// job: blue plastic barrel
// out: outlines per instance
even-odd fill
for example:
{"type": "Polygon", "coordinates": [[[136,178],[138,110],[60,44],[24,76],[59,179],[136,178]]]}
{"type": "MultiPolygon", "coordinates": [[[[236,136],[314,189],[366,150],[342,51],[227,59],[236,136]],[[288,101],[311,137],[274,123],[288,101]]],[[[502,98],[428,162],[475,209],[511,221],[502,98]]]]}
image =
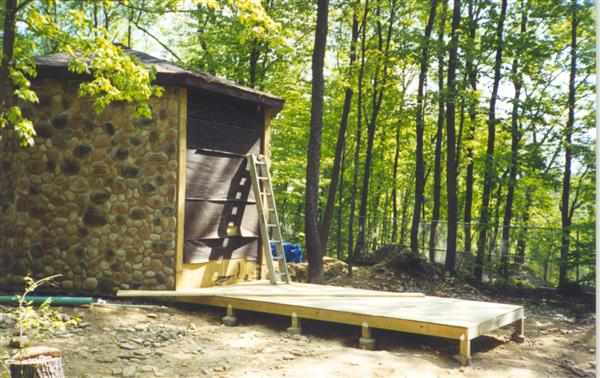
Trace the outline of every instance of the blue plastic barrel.
{"type": "MultiPolygon", "coordinates": [[[[298,263],[303,262],[302,254],[302,250],[299,244],[295,244],[283,242],[283,246],[285,257],[287,262],[298,263]]],[[[276,256],[276,252],[275,243],[271,242],[271,252],[273,256],[276,256]]]]}

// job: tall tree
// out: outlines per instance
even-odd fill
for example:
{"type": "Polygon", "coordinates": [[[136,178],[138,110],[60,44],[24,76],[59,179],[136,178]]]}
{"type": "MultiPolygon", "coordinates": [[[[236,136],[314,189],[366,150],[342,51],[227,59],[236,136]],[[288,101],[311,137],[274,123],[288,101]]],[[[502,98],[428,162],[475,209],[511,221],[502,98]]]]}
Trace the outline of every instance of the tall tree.
{"type": "Polygon", "coordinates": [[[453,5],[453,11],[447,75],[447,89],[446,122],[446,139],[447,143],[446,162],[447,214],[448,218],[447,241],[447,247],[445,264],[445,268],[453,272],[455,268],[456,252],[457,222],[458,201],[457,200],[457,186],[455,138],[456,138],[455,119],[455,104],[457,95],[456,90],[456,70],[458,62],[458,47],[459,37],[458,32],[460,27],[461,9],[461,5],[460,0],[454,0],[453,5]]]}
{"type": "Polygon", "coordinates": [[[474,61],[475,47],[475,41],[479,12],[481,8],[475,5],[479,0],[470,0],[468,6],[468,44],[465,58],[466,62],[465,64],[467,79],[469,83],[471,94],[468,101],[469,128],[467,133],[466,152],[467,167],[465,181],[464,204],[463,222],[464,224],[464,251],[466,255],[471,255],[471,227],[473,196],[474,174],[474,160],[473,143],[475,139],[475,135],[477,118],[477,110],[478,100],[476,95],[477,91],[477,67],[474,61]]]}
{"type": "Polygon", "coordinates": [[[310,281],[314,283],[323,283],[323,263],[318,222],[318,210],[319,182],[321,151],[323,115],[324,80],[323,72],[328,26],[328,16],[329,0],[318,0],[317,17],[312,62],[312,84],[311,107],[310,130],[307,159],[305,207],[305,227],[307,258],[309,264],[308,271],[310,281]]]}
{"type": "Polygon", "coordinates": [[[410,239],[410,244],[411,250],[414,254],[418,254],[418,240],[421,209],[424,202],[424,191],[425,181],[423,152],[424,116],[424,107],[425,95],[424,91],[429,65],[429,47],[437,8],[438,0],[431,0],[428,19],[421,46],[420,65],[416,111],[416,155],[415,178],[415,194],[410,239]]]}
{"type": "Polygon", "coordinates": [[[356,201],[356,195],[358,184],[360,151],[362,135],[363,83],[364,74],[366,59],[366,22],[369,10],[369,0],[365,0],[363,14],[361,23],[362,27],[361,34],[361,53],[357,84],[357,124],[355,136],[355,145],[353,163],[353,178],[352,187],[350,195],[350,212],[348,226],[348,258],[348,276],[352,278],[354,243],[354,225],[356,201]]]}
{"type": "MultiPolygon", "coordinates": [[[[10,76],[10,70],[13,65],[17,8],[17,4],[16,0],[7,0],[5,4],[2,46],[2,57],[0,65],[0,130],[2,134],[0,138],[1,148],[0,162],[3,168],[12,163],[13,153],[15,146],[13,130],[5,126],[3,121],[8,118],[8,111],[12,106],[12,98],[10,94],[12,93],[12,84],[10,76]]],[[[0,185],[0,193],[2,200],[0,211],[0,216],[7,219],[0,219],[0,224],[7,225],[12,229],[6,230],[0,230],[1,235],[13,235],[14,219],[14,208],[13,210],[16,186],[16,179],[6,176],[0,185]]],[[[8,244],[8,237],[4,237],[0,246],[3,249],[9,249],[13,247],[8,244]]],[[[15,170],[8,169],[8,173],[15,170]]]]}
{"type": "Polygon", "coordinates": [[[384,41],[383,30],[380,19],[380,5],[378,2],[377,11],[377,22],[378,50],[382,55],[383,60],[377,63],[373,79],[371,115],[367,126],[367,149],[365,159],[363,174],[363,183],[361,193],[361,198],[358,221],[359,225],[355,254],[358,255],[365,251],[365,239],[368,195],[371,173],[374,137],[378,118],[388,77],[389,50],[390,46],[392,33],[394,26],[396,11],[396,0],[392,0],[388,24],[387,34],[384,41]],[[383,71],[381,78],[379,76],[380,71],[383,71]]]}
{"type": "MultiPolygon", "coordinates": [[[[348,85],[345,90],[343,107],[338,134],[333,165],[331,175],[331,181],[329,187],[328,195],[321,226],[320,237],[321,246],[323,251],[323,256],[327,255],[327,247],[333,215],[337,189],[340,178],[340,174],[346,138],[346,133],[352,100],[353,94],[353,90],[352,85],[348,85]]],[[[351,77],[356,58],[356,45],[359,33],[357,6],[355,5],[353,16],[348,69],[348,75],[351,77]]]]}
{"type": "Polygon", "coordinates": [[[565,154],[560,210],[561,214],[561,227],[562,225],[559,276],[559,287],[564,288],[568,283],[568,279],[567,275],[569,259],[571,220],[570,201],[571,179],[571,169],[573,150],[572,141],[575,118],[575,105],[576,85],[575,85],[577,65],[577,29],[578,25],[577,10],[577,0],[573,0],[571,6],[571,30],[570,53],[570,64],[569,87],[567,106],[568,106],[568,118],[564,130],[564,136],[563,143],[565,154]]]}
{"type": "Polygon", "coordinates": [[[437,128],[435,138],[434,173],[433,182],[433,205],[430,228],[429,251],[429,258],[432,263],[435,262],[436,246],[436,236],[437,226],[440,218],[441,196],[442,151],[443,132],[444,124],[444,97],[443,93],[444,87],[444,30],[446,21],[447,5],[447,0],[443,0],[442,11],[440,19],[438,37],[438,109],[437,128]]]}
{"type": "Polygon", "coordinates": [[[483,266],[486,248],[487,238],[487,234],[490,228],[489,204],[495,181],[495,166],[494,155],[496,132],[496,109],[498,92],[501,76],[502,57],[504,45],[503,36],[507,7],[507,0],[502,0],[495,41],[495,50],[494,73],[487,124],[488,130],[487,146],[485,160],[484,181],[482,195],[482,203],[480,208],[479,231],[477,247],[477,253],[474,274],[478,280],[482,280],[483,272],[483,266]]]}
{"type": "MultiPolygon", "coordinates": [[[[513,215],[513,206],[518,168],[519,146],[521,133],[519,125],[519,115],[521,90],[523,85],[523,79],[519,67],[519,56],[522,49],[516,48],[515,55],[512,65],[511,74],[514,88],[513,105],[511,116],[511,126],[510,130],[511,136],[510,167],[504,214],[502,231],[501,258],[502,272],[505,278],[508,278],[509,266],[510,228],[513,215]]],[[[527,17],[526,0],[521,0],[521,11],[520,36],[525,36],[527,25],[527,17]]]]}
{"type": "MultiPolygon", "coordinates": [[[[392,174],[392,228],[391,243],[394,244],[398,243],[398,193],[397,195],[398,187],[398,174],[400,151],[401,121],[399,119],[395,126],[394,154],[394,158],[392,174]]],[[[404,111],[405,100],[404,100],[409,82],[408,80],[403,80],[401,88],[401,95],[399,99],[400,103],[400,108],[398,112],[401,116],[404,111]]],[[[403,74],[406,70],[402,70],[403,74]]]]}

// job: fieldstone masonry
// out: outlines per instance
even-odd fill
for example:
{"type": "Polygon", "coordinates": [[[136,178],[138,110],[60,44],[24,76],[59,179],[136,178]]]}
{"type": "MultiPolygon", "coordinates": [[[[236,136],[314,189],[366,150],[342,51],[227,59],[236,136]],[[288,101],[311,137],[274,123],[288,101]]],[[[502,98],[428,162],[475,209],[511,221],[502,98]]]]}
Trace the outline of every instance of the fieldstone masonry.
{"type": "Polygon", "coordinates": [[[40,80],[34,86],[41,102],[24,108],[25,114],[33,120],[37,133],[34,147],[18,149],[12,162],[3,166],[2,179],[16,175],[15,201],[10,216],[3,216],[0,230],[12,230],[9,235],[2,234],[4,248],[0,252],[0,291],[21,285],[23,275],[30,274],[35,278],[63,274],[57,281],[61,290],[114,294],[119,289],[147,289],[166,290],[175,288],[175,257],[178,129],[179,109],[176,88],[166,88],[162,97],[151,100],[153,120],[135,118],[133,105],[121,103],[111,105],[98,115],[93,109],[93,99],[77,97],[78,84],[72,81],[40,80]]]}

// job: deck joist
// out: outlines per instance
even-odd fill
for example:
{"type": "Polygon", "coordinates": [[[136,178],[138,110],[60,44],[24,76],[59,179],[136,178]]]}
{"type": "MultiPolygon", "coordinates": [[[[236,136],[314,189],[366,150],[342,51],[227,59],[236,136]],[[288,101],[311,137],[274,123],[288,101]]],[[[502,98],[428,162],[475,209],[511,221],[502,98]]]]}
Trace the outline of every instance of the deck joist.
{"type": "Polygon", "coordinates": [[[221,307],[231,306],[236,309],[288,316],[294,313],[300,318],[319,320],[361,326],[366,322],[369,327],[452,339],[460,341],[460,354],[465,363],[470,359],[470,340],[501,327],[511,324],[516,325],[516,334],[523,335],[524,307],[515,305],[426,296],[416,293],[396,293],[341,287],[299,283],[271,285],[266,281],[253,281],[235,285],[173,291],[144,291],[136,290],[118,291],[118,297],[141,297],[170,298],[177,301],[221,307]]]}

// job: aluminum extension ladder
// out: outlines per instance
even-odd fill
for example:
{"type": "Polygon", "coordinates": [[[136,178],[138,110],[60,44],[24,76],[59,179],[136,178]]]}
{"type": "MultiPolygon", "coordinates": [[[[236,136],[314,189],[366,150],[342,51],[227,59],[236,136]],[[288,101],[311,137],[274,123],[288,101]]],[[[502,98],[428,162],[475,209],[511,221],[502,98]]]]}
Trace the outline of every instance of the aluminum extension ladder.
{"type": "Polygon", "coordinates": [[[284,252],[282,235],[277,213],[269,168],[266,158],[262,155],[247,154],[246,156],[252,182],[252,186],[257,208],[262,243],[267,265],[269,279],[271,284],[275,285],[278,283],[290,283],[290,279],[284,252]],[[271,242],[275,245],[276,256],[273,256],[271,252],[271,242]]]}

